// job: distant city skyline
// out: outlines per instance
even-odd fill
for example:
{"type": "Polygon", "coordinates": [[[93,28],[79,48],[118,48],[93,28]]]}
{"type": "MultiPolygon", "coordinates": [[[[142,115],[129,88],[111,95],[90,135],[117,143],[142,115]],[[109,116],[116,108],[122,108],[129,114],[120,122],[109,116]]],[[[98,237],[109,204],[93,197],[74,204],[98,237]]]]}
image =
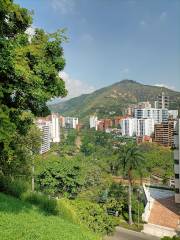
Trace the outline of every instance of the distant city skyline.
{"type": "Polygon", "coordinates": [[[69,98],[85,93],[91,92],[102,87],[107,86],[124,79],[131,79],[144,84],[162,86],[170,88],[180,92],[180,0],[158,0],[154,1],[142,0],[53,0],[41,0],[37,1],[27,0],[14,0],[20,5],[34,11],[34,20],[32,28],[38,27],[43,29],[48,32],[52,32],[60,28],[67,28],[67,35],[69,38],[69,43],[63,44],[66,62],[66,66],[61,75],[65,80],[69,91],[69,98]]]}

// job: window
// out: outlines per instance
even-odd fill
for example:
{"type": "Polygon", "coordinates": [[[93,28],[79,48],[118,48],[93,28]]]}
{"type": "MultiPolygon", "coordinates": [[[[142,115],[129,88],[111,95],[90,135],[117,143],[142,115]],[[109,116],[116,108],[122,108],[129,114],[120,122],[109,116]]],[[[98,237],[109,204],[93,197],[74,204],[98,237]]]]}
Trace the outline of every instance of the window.
{"type": "Polygon", "coordinates": [[[175,188],[175,193],[180,193],[179,188],[175,188]]]}
{"type": "Polygon", "coordinates": [[[175,174],[175,179],[179,179],[179,174],[175,174]]]}

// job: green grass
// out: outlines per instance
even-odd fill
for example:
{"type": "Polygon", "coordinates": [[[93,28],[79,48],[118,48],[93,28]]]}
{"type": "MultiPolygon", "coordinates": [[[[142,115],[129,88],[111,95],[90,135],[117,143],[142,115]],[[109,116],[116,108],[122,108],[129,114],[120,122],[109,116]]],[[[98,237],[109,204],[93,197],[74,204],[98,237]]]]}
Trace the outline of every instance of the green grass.
{"type": "Polygon", "coordinates": [[[89,232],[80,226],[72,223],[59,216],[53,216],[47,215],[41,210],[35,206],[4,194],[0,193],[0,239],[5,240],[100,240],[97,236],[90,232],[89,232]]]}

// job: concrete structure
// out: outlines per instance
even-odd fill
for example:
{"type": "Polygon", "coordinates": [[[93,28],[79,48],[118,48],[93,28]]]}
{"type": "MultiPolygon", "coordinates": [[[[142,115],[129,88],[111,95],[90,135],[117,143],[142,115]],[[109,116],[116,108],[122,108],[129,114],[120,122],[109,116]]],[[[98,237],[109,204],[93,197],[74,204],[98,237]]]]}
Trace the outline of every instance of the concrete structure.
{"type": "Polygon", "coordinates": [[[36,121],[36,125],[40,128],[42,135],[42,140],[40,149],[39,153],[40,151],[40,154],[42,154],[50,150],[50,143],[51,139],[50,132],[50,122],[40,118],[36,121]]]}
{"type": "Polygon", "coordinates": [[[135,118],[125,118],[127,119],[123,119],[121,123],[121,126],[122,136],[128,136],[133,137],[131,136],[136,136],[137,132],[137,119],[135,118]]]}
{"type": "Polygon", "coordinates": [[[148,118],[146,119],[137,119],[137,136],[151,136],[153,134],[154,130],[154,119],[148,118]]]}
{"type": "Polygon", "coordinates": [[[162,94],[158,96],[157,100],[158,102],[158,108],[163,108],[161,109],[167,108],[168,110],[169,106],[169,96],[165,95],[165,94],[163,91],[162,94]]]}
{"type": "Polygon", "coordinates": [[[178,117],[178,110],[168,110],[168,115],[170,119],[177,119],[178,117]]]}
{"type": "Polygon", "coordinates": [[[155,124],[154,129],[154,142],[155,142],[166,147],[171,147],[173,144],[174,140],[173,135],[174,131],[174,127],[175,121],[170,121],[166,122],[157,124],[155,124]]]}
{"type": "Polygon", "coordinates": [[[154,120],[154,123],[159,123],[168,121],[168,109],[164,109],[148,108],[143,108],[145,109],[136,108],[134,113],[134,117],[138,119],[145,118],[150,118],[154,120]]]}
{"type": "Polygon", "coordinates": [[[154,108],[158,109],[158,101],[155,101],[154,104],[154,108]]]}
{"type": "Polygon", "coordinates": [[[55,113],[51,113],[53,114],[50,117],[50,128],[51,142],[55,143],[59,143],[60,141],[60,128],[59,119],[59,115],[55,113]]]}
{"type": "Polygon", "coordinates": [[[143,101],[145,102],[140,102],[136,104],[132,104],[128,106],[129,107],[125,110],[125,114],[127,114],[129,116],[134,117],[135,108],[136,109],[151,108],[151,103],[148,101],[143,101]]]}
{"type": "Polygon", "coordinates": [[[90,128],[95,128],[96,131],[98,128],[98,120],[97,116],[90,116],[89,122],[90,128]]]}
{"type": "Polygon", "coordinates": [[[78,118],[74,117],[66,117],[64,118],[65,124],[65,128],[69,128],[76,129],[78,124],[78,118]]]}
{"type": "Polygon", "coordinates": [[[175,201],[176,203],[180,203],[180,120],[179,118],[175,126],[174,139],[174,164],[175,180],[175,201]]]}

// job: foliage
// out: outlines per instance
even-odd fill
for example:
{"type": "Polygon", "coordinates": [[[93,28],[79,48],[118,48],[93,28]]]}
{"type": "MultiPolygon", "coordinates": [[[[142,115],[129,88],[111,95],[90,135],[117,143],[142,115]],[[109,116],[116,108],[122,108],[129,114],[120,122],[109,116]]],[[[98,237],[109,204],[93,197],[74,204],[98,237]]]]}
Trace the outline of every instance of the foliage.
{"type": "Polygon", "coordinates": [[[146,164],[147,172],[151,173],[160,177],[164,178],[164,180],[173,176],[174,173],[173,168],[173,155],[172,150],[166,147],[161,146],[156,144],[157,143],[144,143],[139,146],[139,148],[140,150],[146,160],[145,162],[146,164]]]}
{"type": "Polygon", "coordinates": [[[52,199],[45,195],[41,193],[35,192],[26,192],[21,195],[21,199],[37,206],[47,213],[50,214],[55,215],[59,215],[59,211],[57,201],[56,199],[52,199]]]}
{"type": "Polygon", "coordinates": [[[123,80],[125,81],[118,82],[114,84],[104,88],[102,88],[90,94],[85,94],[81,96],[74,98],[62,103],[58,103],[50,106],[52,110],[58,111],[60,113],[67,116],[72,116],[74,115],[82,119],[84,123],[88,122],[90,115],[96,114],[99,119],[104,118],[111,118],[115,116],[122,115],[124,114],[124,112],[130,104],[137,103],[143,101],[147,101],[147,98],[153,105],[158,95],[164,92],[170,97],[170,109],[180,109],[180,93],[169,89],[160,87],[144,85],[134,81],[130,80],[123,80]]]}
{"type": "Polygon", "coordinates": [[[56,196],[66,196],[70,198],[72,198],[76,196],[81,189],[85,181],[85,173],[83,167],[81,163],[78,159],[69,159],[63,158],[59,159],[58,157],[54,156],[54,157],[49,159],[43,163],[41,160],[42,165],[43,164],[42,168],[40,168],[38,173],[37,174],[37,182],[40,186],[40,190],[46,193],[56,196]]]}
{"type": "Polygon", "coordinates": [[[74,206],[75,211],[78,217],[82,223],[94,232],[97,233],[106,234],[110,233],[114,231],[115,223],[111,217],[109,216],[108,215],[101,206],[97,204],[86,200],[78,199],[76,200],[72,200],[71,202],[72,206],[74,206]]]}
{"type": "Polygon", "coordinates": [[[171,237],[173,238],[166,236],[160,239],[163,240],[180,240],[180,237],[176,236],[171,237]]]}
{"type": "Polygon", "coordinates": [[[27,9],[23,8],[9,0],[2,0],[0,8],[0,95],[0,160],[1,172],[11,175],[20,169],[20,173],[29,173],[28,166],[25,167],[29,159],[28,148],[24,141],[33,121],[33,116],[43,116],[50,113],[46,104],[51,98],[59,96],[64,97],[67,93],[64,82],[59,76],[59,71],[63,70],[65,63],[63,55],[63,49],[61,45],[66,38],[64,35],[64,30],[60,30],[52,34],[45,33],[42,29],[35,29],[35,34],[30,37],[26,32],[27,28],[32,24],[32,15],[27,9]]]}
{"type": "Polygon", "coordinates": [[[18,180],[11,179],[8,177],[0,176],[0,191],[18,198],[21,198],[21,196],[26,190],[27,192],[28,186],[28,184],[26,182],[18,180]]]}
{"type": "Polygon", "coordinates": [[[0,193],[0,220],[1,218],[0,233],[1,239],[6,240],[32,240],[36,239],[41,240],[57,239],[70,240],[100,240],[99,237],[83,227],[77,224],[73,224],[72,222],[67,220],[62,217],[56,216],[44,215],[44,212],[38,208],[26,202],[21,201],[6,195],[0,193]]]}

